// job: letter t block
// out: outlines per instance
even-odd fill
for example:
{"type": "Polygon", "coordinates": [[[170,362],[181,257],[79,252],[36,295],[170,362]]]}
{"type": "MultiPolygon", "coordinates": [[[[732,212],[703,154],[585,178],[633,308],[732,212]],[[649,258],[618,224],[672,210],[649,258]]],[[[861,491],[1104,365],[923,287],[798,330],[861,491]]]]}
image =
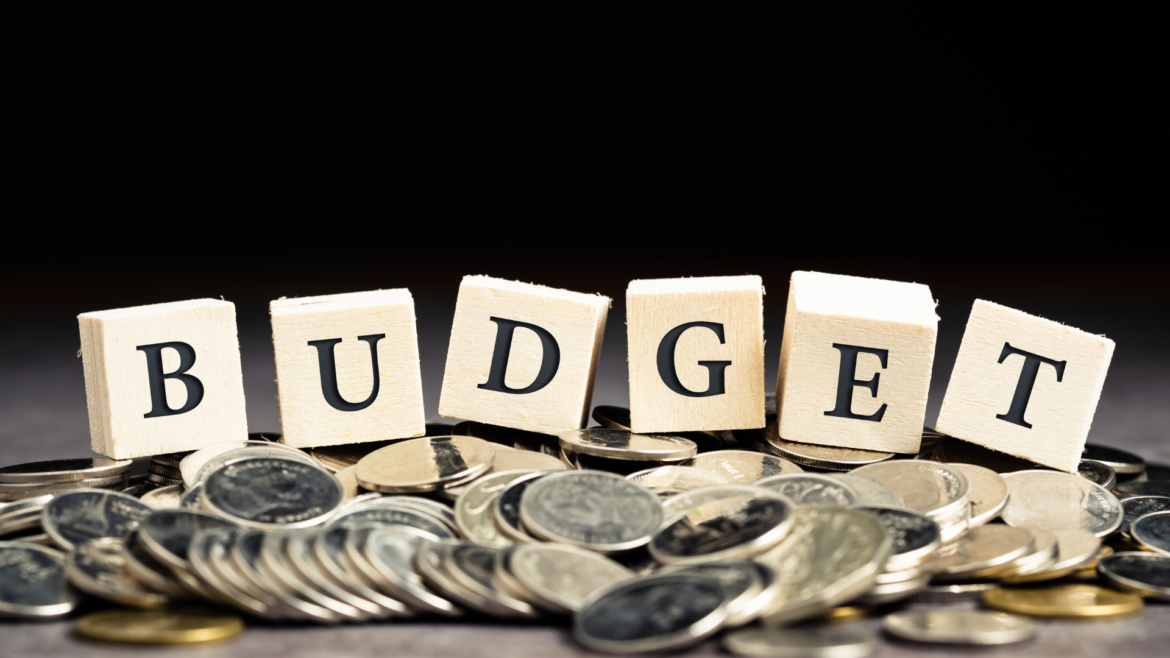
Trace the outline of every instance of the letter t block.
{"type": "Polygon", "coordinates": [[[246,440],[248,432],[234,304],[220,300],[202,299],[80,314],[78,318],[93,452],[119,459],[193,450],[224,442],[246,440]]]}
{"type": "Polygon", "coordinates": [[[763,286],[760,276],[739,276],[641,280],[631,281],[627,290],[628,355],[630,374],[631,429],[636,432],[710,431],[761,428],[765,425],[764,350],[763,323],[763,286]]]}
{"type": "Polygon", "coordinates": [[[1116,343],[1112,340],[986,301],[976,300],[969,318],[936,426],[938,432],[1067,472],[1076,472],[1116,343]]]}
{"type": "Polygon", "coordinates": [[[777,386],[780,437],[789,441],[887,452],[916,453],[920,446],[934,354],[938,320],[930,290],[926,285],[830,274],[797,271],[791,276],[777,386]]]}
{"type": "Polygon", "coordinates": [[[467,276],[462,280],[457,300],[439,406],[440,415],[536,432],[554,434],[583,427],[587,419],[610,299],[599,295],[585,294],[482,276],[467,276]]]}

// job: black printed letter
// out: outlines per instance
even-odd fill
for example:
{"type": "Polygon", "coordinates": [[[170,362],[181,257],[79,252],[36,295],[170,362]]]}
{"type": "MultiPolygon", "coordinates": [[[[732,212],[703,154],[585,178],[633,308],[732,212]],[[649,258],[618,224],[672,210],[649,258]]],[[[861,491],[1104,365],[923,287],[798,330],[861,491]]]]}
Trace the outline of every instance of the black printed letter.
{"type": "Polygon", "coordinates": [[[692,327],[701,327],[711,330],[718,338],[721,345],[725,343],[723,324],[718,323],[698,321],[682,324],[668,332],[660,343],[657,353],[657,364],[660,377],[670,390],[688,397],[707,397],[725,394],[725,369],[733,363],[729,361],[699,361],[698,365],[707,368],[709,381],[707,390],[702,392],[691,391],[683,386],[677,375],[674,356],[677,343],[683,333],[692,327]]]}
{"type": "Polygon", "coordinates": [[[1055,368],[1057,381],[1061,383],[1066,361],[1057,361],[1015,348],[1006,342],[997,363],[1002,364],[1007,357],[1015,354],[1022,355],[1025,359],[1010,408],[1006,414],[997,414],[996,418],[1031,429],[1033,427],[1023,419],[1041,364],[1047,364],[1055,368]]]}
{"type": "Polygon", "coordinates": [[[341,411],[358,411],[369,407],[377,397],[380,385],[380,376],[378,366],[377,343],[385,334],[374,335],[359,336],[358,340],[368,342],[370,346],[373,375],[373,383],[372,390],[367,399],[359,403],[350,403],[342,398],[338,386],[334,354],[334,346],[344,339],[325,339],[307,342],[317,349],[322,391],[324,398],[334,408],[341,411]]]}
{"type": "Polygon", "coordinates": [[[839,344],[833,343],[833,347],[841,352],[835,409],[824,412],[824,415],[853,419],[880,422],[887,407],[885,402],[876,413],[866,416],[853,413],[851,407],[853,387],[867,387],[871,392],[871,397],[876,397],[881,373],[876,373],[871,380],[855,380],[858,353],[867,353],[875,355],[879,358],[882,369],[887,368],[888,350],[839,344]]]}
{"type": "Polygon", "coordinates": [[[512,320],[490,317],[489,319],[497,324],[497,332],[491,366],[487,383],[478,384],[476,388],[514,394],[524,394],[537,391],[548,385],[554,377],[559,367],[560,355],[558,343],[548,331],[536,325],[512,320]],[[536,378],[530,385],[519,389],[510,388],[504,383],[514,332],[518,327],[533,331],[540,339],[542,346],[542,359],[540,368],[536,378]]]}
{"type": "Polygon", "coordinates": [[[200,379],[186,373],[196,362],[196,352],[189,344],[178,341],[139,346],[135,349],[145,352],[147,362],[147,370],[152,407],[149,413],[144,414],[144,418],[158,417],[182,414],[195,408],[202,401],[204,389],[200,379]],[[167,401],[165,379],[176,379],[183,383],[186,388],[187,395],[185,405],[178,410],[170,408],[167,401]],[[180,357],[180,364],[173,373],[163,373],[162,350],[166,348],[174,349],[180,357]]]}

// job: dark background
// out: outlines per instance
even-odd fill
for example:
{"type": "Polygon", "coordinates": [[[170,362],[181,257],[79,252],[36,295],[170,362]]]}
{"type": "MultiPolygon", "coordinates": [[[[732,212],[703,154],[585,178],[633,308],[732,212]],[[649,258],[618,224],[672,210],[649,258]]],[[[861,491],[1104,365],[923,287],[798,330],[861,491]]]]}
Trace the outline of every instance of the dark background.
{"type": "Polygon", "coordinates": [[[621,6],[289,3],[86,3],[9,6],[3,21],[3,139],[4,303],[0,308],[0,445],[85,447],[88,436],[75,316],[83,311],[222,295],[237,304],[250,421],[257,431],[279,426],[267,303],[277,297],[408,286],[416,296],[428,415],[434,415],[459,277],[478,272],[614,297],[595,402],[625,403],[624,288],[634,278],[760,273],[767,288],[768,382],[774,382],[788,277],[797,268],[928,283],[940,304],[940,337],[928,421],[934,420],[973,298],[986,298],[1114,338],[1119,344],[1092,436],[1119,441],[1161,439],[1170,353],[1164,338],[1170,298],[1163,238],[1165,167],[1164,40],[1150,16],[1074,11],[1026,13],[982,8],[959,14],[865,6],[812,16],[734,5],[621,6]]]}

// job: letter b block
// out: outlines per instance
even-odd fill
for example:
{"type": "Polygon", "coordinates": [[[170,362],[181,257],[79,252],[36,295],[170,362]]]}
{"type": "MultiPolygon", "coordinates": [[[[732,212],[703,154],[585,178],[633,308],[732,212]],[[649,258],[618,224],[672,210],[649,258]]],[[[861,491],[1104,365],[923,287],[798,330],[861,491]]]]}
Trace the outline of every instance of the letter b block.
{"type": "Polygon", "coordinates": [[[296,447],[312,447],[422,436],[426,428],[413,298],[408,289],[388,290],[277,300],[270,303],[283,436],[284,443],[296,447]]]}
{"type": "Polygon", "coordinates": [[[604,296],[579,293],[482,276],[465,276],[460,286],[438,410],[441,415],[531,431],[553,434],[585,426],[610,299],[604,296]]]}
{"type": "Polygon", "coordinates": [[[1076,472],[1115,346],[1112,340],[982,300],[976,300],[969,318],[936,427],[942,433],[1067,472],[1076,472]]]}
{"type": "Polygon", "coordinates": [[[929,288],[925,285],[801,271],[792,274],[787,307],[777,389],[780,437],[790,441],[888,452],[916,453],[920,446],[936,340],[938,318],[929,288]]]}
{"type": "Polygon", "coordinates": [[[93,451],[117,459],[193,450],[223,442],[247,439],[247,424],[234,304],[218,300],[202,299],[80,314],[78,318],[93,451]]]}
{"type": "Polygon", "coordinates": [[[706,431],[762,428],[765,424],[763,312],[763,286],[759,276],[735,276],[631,281],[627,291],[628,356],[630,372],[631,429],[636,432],[706,431]]]}

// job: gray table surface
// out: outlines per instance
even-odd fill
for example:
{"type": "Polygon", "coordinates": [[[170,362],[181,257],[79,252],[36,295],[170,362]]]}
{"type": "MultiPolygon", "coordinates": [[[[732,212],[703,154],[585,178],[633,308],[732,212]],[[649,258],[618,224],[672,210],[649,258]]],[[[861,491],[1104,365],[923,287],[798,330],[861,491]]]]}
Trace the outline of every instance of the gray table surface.
{"type": "MultiPolygon", "coordinates": [[[[251,625],[242,636],[225,644],[186,648],[141,648],[90,643],[73,637],[71,621],[34,623],[0,620],[0,657],[106,656],[161,652],[210,657],[408,656],[455,657],[494,655],[521,657],[584,655],[562,625],[518,625],[485,620],[470,622],[388,622],[333,627],[251,625]]],[[[1163,438],[1170,423],[1170,345],[1164,333],[1170,305],[1166,299],[1122,300],[1106,295],[1039,297],[1006,289],[989,299],[1115,339],[1118,345],[1089,440],[1135,451],[1154,462],[1170,463],[1170,443],[1163,438]]],[[[40,309],[0,317],[0,435],[0,465],[60,457],[90,455],[84,387],[75,314],[95,307],[48,310],[40,309]]],[[[985,654],[1099,658],[1112,652],[1127,656],[1166,655],[1170,648],[1170,605],[1151,603],[1139,617],[1089,623],[1043,622],[1036,641],[997,649],[959,649],[892,642],[881,648],[880,656],[985,654]]],[[[264,304],[239,304],[240,336],[249,422],[253,432],[279,430],[271,337],[264,304]]],[[[453,296],[416,296],[425,401],[429,419],[437,421],[438,398],[454,302],[453,296]]],[[[970,307],[970,297],[940,299],[940,331],[927,422],[936,418],[970,307]]],[[[624,322],[619,299],[610,315],[593,404],[627,404],[624,322]]],[[[774,382],[783,324],[783,294],[767,297],[767,379],[774,382]]],[[[718,642],[710,641],[690,650],[695,656],[720,653],[718,642]]],[[[784,282],[767,282],[777,291],[784,282]]]]}

